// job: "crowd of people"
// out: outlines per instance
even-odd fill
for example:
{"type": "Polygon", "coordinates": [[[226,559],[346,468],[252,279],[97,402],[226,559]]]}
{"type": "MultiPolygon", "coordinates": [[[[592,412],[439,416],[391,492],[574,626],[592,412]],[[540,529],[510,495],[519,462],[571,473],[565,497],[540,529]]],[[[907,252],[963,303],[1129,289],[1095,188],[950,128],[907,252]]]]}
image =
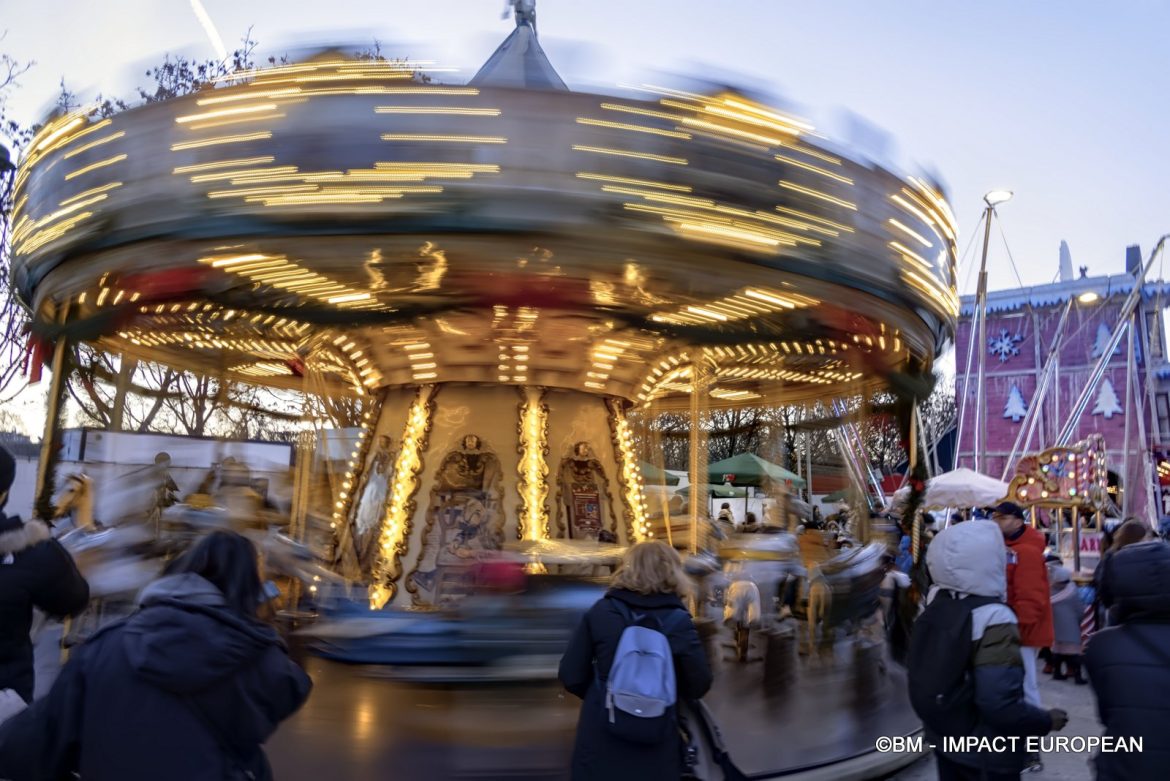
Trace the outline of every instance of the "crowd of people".
{"type": "MultiPolygon", "coordinates": [[[[312,681],[289,657],[279,634],[259,616],[265,596],[253,543],[231,531],[213,531],[168,565],[160,578],[141,593],[134,614],[101,630],[74,651],[45,696],[34,700],[33,624],[36,614],[63,619],[84,611],[90,596],[86,580],[43,522],[0,514],[0,779],[271,778],[263,744],[308,698],[312,681]]],[[[1170,548],[1138,520],[1126,521],[1111,535],[1092,579],[1065,569],[1015,503],[1003,502],[982,521],[956,517],[926,545],[921,567],[898,545],[886,556],[880,607],[888,630],[897,615],[893,595],[916,587],[923,593],[916,614],[905,617],[902,650],[891,655],[906,665],[911,700],[935,748],[941,781],[1002,781],[1041,764],[1025,750],[957,750],[945,736],[985,738],[1041,736],[1065,728],[1067,713],[1042,705],[1038,675],[1092,686],[1106,736],[1143,739],[1142,752],[1102,753],[1094,759],[1098,780],[1164,778],[1170,754],[1170,548]]],[[[712,669],[686,603],[692,585],[677,551],[662,541],[631,545],[606,594],[581,619],[559,666],[564,689],[582,699],[571,771],[573,779],[682,778],[690,771],[679,705],[702,697],[712,685],[712,669]]],[[[0,449],[0,510],[14,478],[13,459],[0,449]]]]}

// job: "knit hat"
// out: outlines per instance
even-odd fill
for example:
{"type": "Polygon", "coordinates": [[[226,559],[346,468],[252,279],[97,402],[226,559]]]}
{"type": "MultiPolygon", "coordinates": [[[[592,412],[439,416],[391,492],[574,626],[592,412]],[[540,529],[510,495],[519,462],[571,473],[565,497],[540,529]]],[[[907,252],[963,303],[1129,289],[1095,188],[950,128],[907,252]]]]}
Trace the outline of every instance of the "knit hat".
{"type": "Polygon", "coordinates": [[[5,494],[0,501],[0,506],[2,508],[7,499],[7,493],[11,488],[15,480],[15,475],[16,465],[13,457],[8,450],[0,446],[0,494],[5,494]]]}
{"type": "Polygon", "coordinates": [[[1018,505],[1012,502],[1004,501],[995,506],[993,512],[1002,515],[1011,516],[1023,519],[1025,516],[1023,509],[1018,505]]]}

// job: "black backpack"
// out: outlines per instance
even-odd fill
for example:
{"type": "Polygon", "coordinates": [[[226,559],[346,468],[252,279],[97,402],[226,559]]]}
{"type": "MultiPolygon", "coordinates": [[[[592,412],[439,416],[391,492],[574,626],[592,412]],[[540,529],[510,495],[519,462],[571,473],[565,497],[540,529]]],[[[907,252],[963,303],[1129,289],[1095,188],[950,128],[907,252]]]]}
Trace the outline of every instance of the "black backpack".
{"type": "Polygon", "coordinates": [[[940,591],[914,623],[907,662],[909,695],[912,706],[928,731],[939,736],[962,736],[970,734],[979,721],[974,699],[972,624],[972,612],[980,606],[1002,602],[994,597],[969,596],[961,599],[948,591],[940,591]]]}

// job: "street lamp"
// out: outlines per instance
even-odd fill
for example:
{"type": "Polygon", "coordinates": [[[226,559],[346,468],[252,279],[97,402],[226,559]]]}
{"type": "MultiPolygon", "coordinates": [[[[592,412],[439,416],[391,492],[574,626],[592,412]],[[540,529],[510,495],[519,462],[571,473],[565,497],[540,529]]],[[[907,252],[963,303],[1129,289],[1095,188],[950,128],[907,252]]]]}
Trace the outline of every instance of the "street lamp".
{"type": "Polygon", "coordinates": [[[1013,197],[1013,191],[998,189],[987,192],[983,198],[989,208],[993,208],[997,205],[1005,202],[1009,200],[1013,197]]]}
{"type": "Polygon", "coordinates": [[[986,467],[987,440],[985,401],[985,377],[987,341],[986,332],[987,272],[986,268],[989,246],[991,224],[996,206],[1011,199],[1014,193],[1010,190],[996,189],[985,194],[983,199],[986,205],[984,216],[984,232],[981,262],[978,284],[975,314],[978,319],[978,345],[979,353],[977,385],[974,461],[975,471],[979,472],[986,467]]]}

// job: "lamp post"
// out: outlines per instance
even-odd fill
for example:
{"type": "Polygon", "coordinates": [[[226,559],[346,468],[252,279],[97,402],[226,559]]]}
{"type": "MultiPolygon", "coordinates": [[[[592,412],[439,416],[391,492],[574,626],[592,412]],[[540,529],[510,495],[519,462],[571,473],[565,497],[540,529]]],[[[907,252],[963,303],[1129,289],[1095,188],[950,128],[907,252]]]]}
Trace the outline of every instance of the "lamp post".
{"type": "Polygon", "coordinates": [[[985,401],[985,379],[987,348],[986,327],[987,285],[987,261],[989,246],[991,223],[997,205],[1011,199],[1013,192],[1006,190],[992,190],[984,196],[985,207],[984,220],[984,237],[978,283],[975,314],[978,319],[978,332],[977,345],[979,358],[977,366],[977,386],[974,462],[975,471],[980,472],[986,467],[987,455],[987,439],[985,401]]]}

